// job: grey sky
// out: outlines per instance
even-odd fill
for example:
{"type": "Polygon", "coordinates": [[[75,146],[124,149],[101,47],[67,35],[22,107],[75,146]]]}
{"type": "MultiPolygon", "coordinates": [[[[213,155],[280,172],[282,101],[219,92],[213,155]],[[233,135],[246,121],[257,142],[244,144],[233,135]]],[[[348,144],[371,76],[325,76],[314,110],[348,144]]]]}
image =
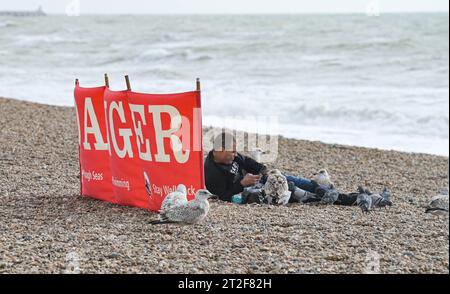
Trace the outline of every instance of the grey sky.
{"type": "Polygon", "coordinates": [[[40,4],[47,13],[56,14],[64,14],[68,4],[74,1],[80,1],[80,14],[167,14],[180,13],[184,14],[231,13],[339,13],[349,12],[364,13],[369,3],[378,1],[380,12],[433,12],[437,11],[448,12],[449,8],[448,0],[144,0],[31,0],[23,0],[9,1],[1,0],[0,5],[0,10],[35,10],[40,4]]]}

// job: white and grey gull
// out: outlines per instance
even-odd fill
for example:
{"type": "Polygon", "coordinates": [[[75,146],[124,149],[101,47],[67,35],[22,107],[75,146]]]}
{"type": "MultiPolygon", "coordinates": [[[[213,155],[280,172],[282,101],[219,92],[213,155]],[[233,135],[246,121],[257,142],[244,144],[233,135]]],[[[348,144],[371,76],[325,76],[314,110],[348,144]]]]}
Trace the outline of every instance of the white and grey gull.
{"type": "MultiPolygon", "coordinates": [[[[210,209],[210,206],[208,200],[210,198],[214,198],[217,196],[212,194],[206,189],[201,189],[197,191],[194,199],[190,201],[183,201],[182,196],[183,195],[175,196],[174,193],[179,193],[178,188],[177,191],[173,192],[168,195],[172,197],[172,200],[167,202],[160,212],[158,220],[153,221],[149,222],[154,225],[157,224],[178,223],[179,224],[196,224],[201,222],[207,215],[210,209]]],[[[182,187],[178,186],[182,189],[182,187]]]]}

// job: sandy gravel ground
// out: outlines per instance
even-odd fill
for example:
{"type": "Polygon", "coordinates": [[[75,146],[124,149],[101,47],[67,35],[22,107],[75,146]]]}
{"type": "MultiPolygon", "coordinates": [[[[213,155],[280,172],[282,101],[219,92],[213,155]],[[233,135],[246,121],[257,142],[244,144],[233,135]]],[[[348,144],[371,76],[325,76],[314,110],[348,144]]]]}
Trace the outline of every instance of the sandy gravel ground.
{"type": "Polygon", "coordinates": [[[137,208],[123,207],[79,196],[79,180],[76,121],[74,108],[42,105],[0,98],[0,273],[59,273],[70,272],[93,273],[361,273],[373,271],[384,273],[449,273],[449,217],[425,214],[423,208],[441,187],[448,186],[448,157],[387,151],[280,138],[278,160],[271,165],[293,174],[308,177],[321,167],[327,167],[339,191],[354,191],[359,184],[366,184],[371,190],[379,190],[387,185],[392,191],[394,206],[365,215],[356,207],[293,204],[288,207],[272,207],[253,205],[235,205],[212,200],[210,214],[203,224],[192,226],[163,225],[153,226],[147,223],[156,218],[156,214],[137,208]]]}

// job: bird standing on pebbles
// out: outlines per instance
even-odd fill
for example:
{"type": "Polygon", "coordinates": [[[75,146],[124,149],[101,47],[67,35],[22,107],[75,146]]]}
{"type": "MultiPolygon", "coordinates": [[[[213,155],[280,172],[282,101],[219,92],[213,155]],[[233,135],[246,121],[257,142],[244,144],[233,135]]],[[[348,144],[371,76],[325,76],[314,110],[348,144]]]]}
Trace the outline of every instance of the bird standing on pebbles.
{"type": "Polygon", "coordinates": [[[428,213],[436,214],[441,215],[448,215],[449,211],[449,198],[448,187],[441,190],[440,194],[437,195],[432,198],[429,204],[426,208],[425,212],[428,213]]]}
{"type": "Polygon", "coordinates": [[[316,194],[309,192],[299,188],[300,187],[295,186],[294,182],[288,182],[289,191],[291,192],[291,196],[295,202],[303,203],[314,202],[319,200],[318,196],[316,196],[316,194]]]}
{"type": "Polygon", "coordinates": [[[392,202],[390,200],[390,192],[386,186],[381,194],[373,193],[369,194],[370,197],[371,195],[372,201],[372,207],[383,207],[392,206],[392,202]]]}
{"type": "Polygon", "coordinates": [[[260,148],[255,148],[251,151],[250,152],[250,156],[256,161],[261,163],[262,162],[261,157],[261,156],[263,153],[262,149],[260,148]]]}
{"type": "Polygon", "coordinates": [[[339,196],[339,192],[332,186],[328,189],[327,188],[320,201],[321,203],[326,204],[333,204],[338,200],[339,196]]]}
{"type": "Polygon", "coordinates": [[[277,169],[273,169],[268,172],[268,177],[264,187],[264,190],[267,198],[268,204],[272,204],[274,202],[280,204],[286,205],[288,202],[292,192],[289,191],[288,182],[285,176],[281,174],[281,172],[277,169]]]}
{"type": "Polygon", "coordinates": [[[367,192],[363,187],[359,186],[358,189],[359,194],[357,197],[357,205],[361,208],[362,212],[367,213],[371,210],[372,204],[372,197],[369,196],[367,192]]]}
{"type": "Polygon", "coordinates": [[[182,205],[186,204],[188,202],[187,197],[187,192],[186,188],[184,184],[179,184],[174,192],[169,193],[165,198],[162,203],[160,211],[166,211],[170,209],[175,206],[182,205]]]}
{"type": "Polygon", "coordinates": [[[200,222],[205,218],[208,213],[210,208],[209,203],[207,199],[217,197],[211,193],[207,190],[201,189],[196,192],[195,199],[184,203],[176,205],[164,210],[161,210],[159,217],[159,220],[152,221],[151,224],[179,223],[182,224],[196,224],[200,222]]]}
{"type": "Polygon", "coordinates": [[[329,174],[326,169],[320,169],[318,172],[313,174],[313,176],[312,180],[318,183],[319,185],[327,187],[331,187],[334,186],[332,182],[329,174]]]}

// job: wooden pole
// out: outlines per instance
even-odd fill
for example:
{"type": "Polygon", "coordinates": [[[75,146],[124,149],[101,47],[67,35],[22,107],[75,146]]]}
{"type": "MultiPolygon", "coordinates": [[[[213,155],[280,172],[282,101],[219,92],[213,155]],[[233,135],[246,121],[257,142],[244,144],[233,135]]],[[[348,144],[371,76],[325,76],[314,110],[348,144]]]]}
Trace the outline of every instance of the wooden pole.
{"type": "Polygon", "coordinates": [[[196,89],[197,91],[201,91],[201,87],[200,80],[198,77],[196,80],[196,89]]]}
{"type": "Polygon", "coordinates": [[[127,75],[125,75],[125,79],[127,87],[127,91],[128,89],[130,92],[131,88],[130,81],[129,80],[129,76],[127,75]]]}
{"type": "Polygon", "coordinates": [[[105,85],[108,89],[109,87],[109,79],[107,73],[104,74],[105,85]]]}
{"type": "Polygon", "coordinates": [[[78,86],[79,84],[79,79],[75,79],[75,85],[78,86]]]}

